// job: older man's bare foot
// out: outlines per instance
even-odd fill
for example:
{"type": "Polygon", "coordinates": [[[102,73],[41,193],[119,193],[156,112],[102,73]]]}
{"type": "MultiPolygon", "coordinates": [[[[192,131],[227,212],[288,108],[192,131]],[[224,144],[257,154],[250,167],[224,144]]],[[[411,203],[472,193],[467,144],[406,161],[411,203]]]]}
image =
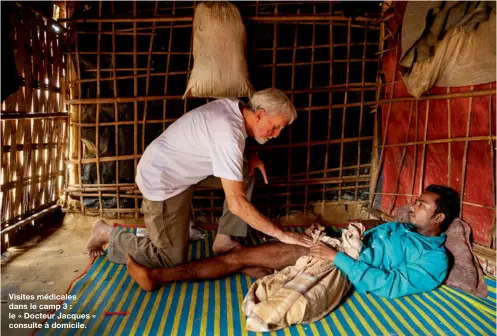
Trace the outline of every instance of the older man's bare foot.
{"type": "Polygon", "coordinates": [[[103,246],[108,243],[110,238],[110,234],[112,230],[112,227],[108,225],[102,220],[98,220],[93,224],[90,236],[87,246],[88,252],[91,257],[95,257],[102,256],[104,253],[103,246]]]}
{"type": "Polygon", "coordinates": [[[152,291],[156,288],[156,284],[153,278],[152,274],[153,270],[136,262],[133,259],[128,253],[126,259],[127,269],[129,274],[140,286],[140,287],[146,291],[152,291]]]}
{"type": "Polygon", "coordinates": [[[212,249],[214,254],[216,255],[225,253],[240,245],[237,241],[233,240],[232,236],[221,234],[217,234],[214,241],[212,249]]]}

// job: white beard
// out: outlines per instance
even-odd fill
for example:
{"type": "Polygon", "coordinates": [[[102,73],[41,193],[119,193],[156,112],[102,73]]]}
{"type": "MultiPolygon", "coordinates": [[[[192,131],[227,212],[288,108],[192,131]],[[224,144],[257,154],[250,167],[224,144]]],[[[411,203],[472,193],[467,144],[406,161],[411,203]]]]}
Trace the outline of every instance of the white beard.
{"type": "Polygon", "coordinates": [[[269,139],[267,138],[254,138],[258,143],[262,145],[266,143],[269,139]]]}

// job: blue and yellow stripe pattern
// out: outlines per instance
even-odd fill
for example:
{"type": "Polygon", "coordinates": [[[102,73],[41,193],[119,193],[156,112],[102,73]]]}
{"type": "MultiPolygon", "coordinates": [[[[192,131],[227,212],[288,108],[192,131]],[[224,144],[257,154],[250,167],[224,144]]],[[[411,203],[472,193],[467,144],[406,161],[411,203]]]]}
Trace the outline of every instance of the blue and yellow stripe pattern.
{"type": "MultiPolygon", "coordinates": [[[[241,304],[253,280],[247,276],[236,274],[221,280],[190,283],[173,283],[151,293],[144,292],[127,274],[125,266],[112,263],[104,256],[96,259],[84,276],[74,282],[68,294],[75,295],[77,299],[64,301],[65,305],[55,313],[54,317],[47,320],[48,327],[38,331],[37,335],[227,335],[256,335],[245,328],[245,317],[241,309],[241,304]],[[104,316],[105,311],[127,311],[125,316],[104,316]],[[72,314],[68,319],[58,318],[59,313],[72,314]],[[62,327],[61,324],[71,322],[72,327],[62,327]]],[[[488,279],[489,297],[484,300],[445,286],[431,292],[390,300],[367,294],[349,293],[339,308],[318,322],[294,326],[270,334],[275,335],[496,335],[496,292],[495,281],[488,279]]],[[[193,260],[212,255],[211,247],[215,232],[210,230],[208,240],[190,243],[189,258],[193,260]]],[[[252,234],[245,243],[261,244],[260,236],[252,234]]],[[[135,229],[122,228],[131,231],[135,229]]]]}

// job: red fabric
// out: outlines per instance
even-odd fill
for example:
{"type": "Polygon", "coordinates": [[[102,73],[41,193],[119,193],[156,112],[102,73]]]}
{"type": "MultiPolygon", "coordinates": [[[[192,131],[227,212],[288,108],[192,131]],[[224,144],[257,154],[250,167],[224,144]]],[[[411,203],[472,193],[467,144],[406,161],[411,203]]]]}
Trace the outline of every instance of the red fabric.
{"type": "MultiPolygon", "coordinates": [[[[461,182],[465,180],[463,201],[491,207],[495,207],[494,179],[495,157],[492,162],[492,147],[488,140],[469,142],[465,178],[463,176],[463,161],[465,149],[465,142],[439,143],[426,145],[423,179],[420,180],[422,169],[423,145],[408,146],[400,174],[398,189],[396,191],[398,172],[404,147],[389,147],[384,150],[382,193],[411,194],[417,195],[430,184],[450,185],[460,193],[463,187],[461,182]],[[449,146],[451,158],[450,167],[448,162],[449,146]]],[[[431,140],[466,137],[466,131],[469,111],[471,107],[470,137],[496,135],[495,96],[482,96],[471,98],[465,98],[418,101],[418,113],[416,117],[416,101],[394,102],[391,107],[386,144],[397,144],[424,140],[427,107],[429,103],[429,112],[426,140],[431,140]],[[449,137],[449,120],[448,109],[449,105],[451,112],[451,134],[449,137]],[[413,108],[408,132],[408,128],[411,103],[413,108]]],[[[475,242],[490,247],[493,228],[495,224],[495,213],[493,209],[484,208],[462,203],[462,219],[471,225],[475,242]]],[[[410,97],[401,79],[398,64],[397,71],[394,77],[395,64],[401,51],[399,46],[399,51],[391,50],[385,54],[383,60],[383,70],[388,84],[394,79],[401,82],[395,84],[393,97],[410,97]]],[[[386,212],[413,201],[415,197],[401,196],[394,198],[388,195],[382,195],[380,210],[386,212]]],[[[385,134],[389,104],[382,105],[382,138],[385,134]]],[[[474,91],[495,88],[496,82],[474,86],[474,91]]],[[[447,94],[447,88],[435,87],[428,94],[447,94]]],[[[450,92],[472,91],[470,87],[450,88],[450,92]]],[[[392,88],[390,84],[385,91],[385,98],[390,98],[392,88]]],[[[396,10],[396,15],[403,15],[404,7],[396,10]]]]}

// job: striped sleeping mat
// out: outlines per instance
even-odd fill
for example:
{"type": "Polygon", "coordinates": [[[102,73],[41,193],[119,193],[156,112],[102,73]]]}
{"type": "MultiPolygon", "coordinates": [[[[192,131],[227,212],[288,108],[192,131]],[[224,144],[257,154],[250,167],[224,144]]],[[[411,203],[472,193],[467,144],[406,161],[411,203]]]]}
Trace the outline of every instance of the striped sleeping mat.
{"type": "MultiPolygon", "coordinates": [[[[105,256],[95,259],[84,273],[74,280],[68,291],[69,297],[37,333],[37,335],[217,335],[256,335],[245,328],[245,317],[241,309],[241,304],[253,280],[248,276],[236,274],[220,280],[191,283],[173,283],[151,293],[144,292],[127,274],[125,265],[112,264],[105,256]],[[125,311],[126,315],[105,315],[104,312],[116,312],[125,311]]],[[[389,300],[369,294],[361,294],[351,291],[340,307],[318,322],[294,326],[268,334],[277,335],[496,335],[496,296],[495,281],[488,279],[489,293],[488,299],[481,299],[448,287],[443,286],[432,292],[389,300]]],[[[193,260],[212,255],[211,247],[215,231],[209,231],[208,240],[190,243],[189,258],[193,260]]],[[[260,235],[251,234],[244,243],[251,244],[261,243],[260,235]]],[[[121,228],[130,231],[136,230],[132,228],[121,228]]]]}

